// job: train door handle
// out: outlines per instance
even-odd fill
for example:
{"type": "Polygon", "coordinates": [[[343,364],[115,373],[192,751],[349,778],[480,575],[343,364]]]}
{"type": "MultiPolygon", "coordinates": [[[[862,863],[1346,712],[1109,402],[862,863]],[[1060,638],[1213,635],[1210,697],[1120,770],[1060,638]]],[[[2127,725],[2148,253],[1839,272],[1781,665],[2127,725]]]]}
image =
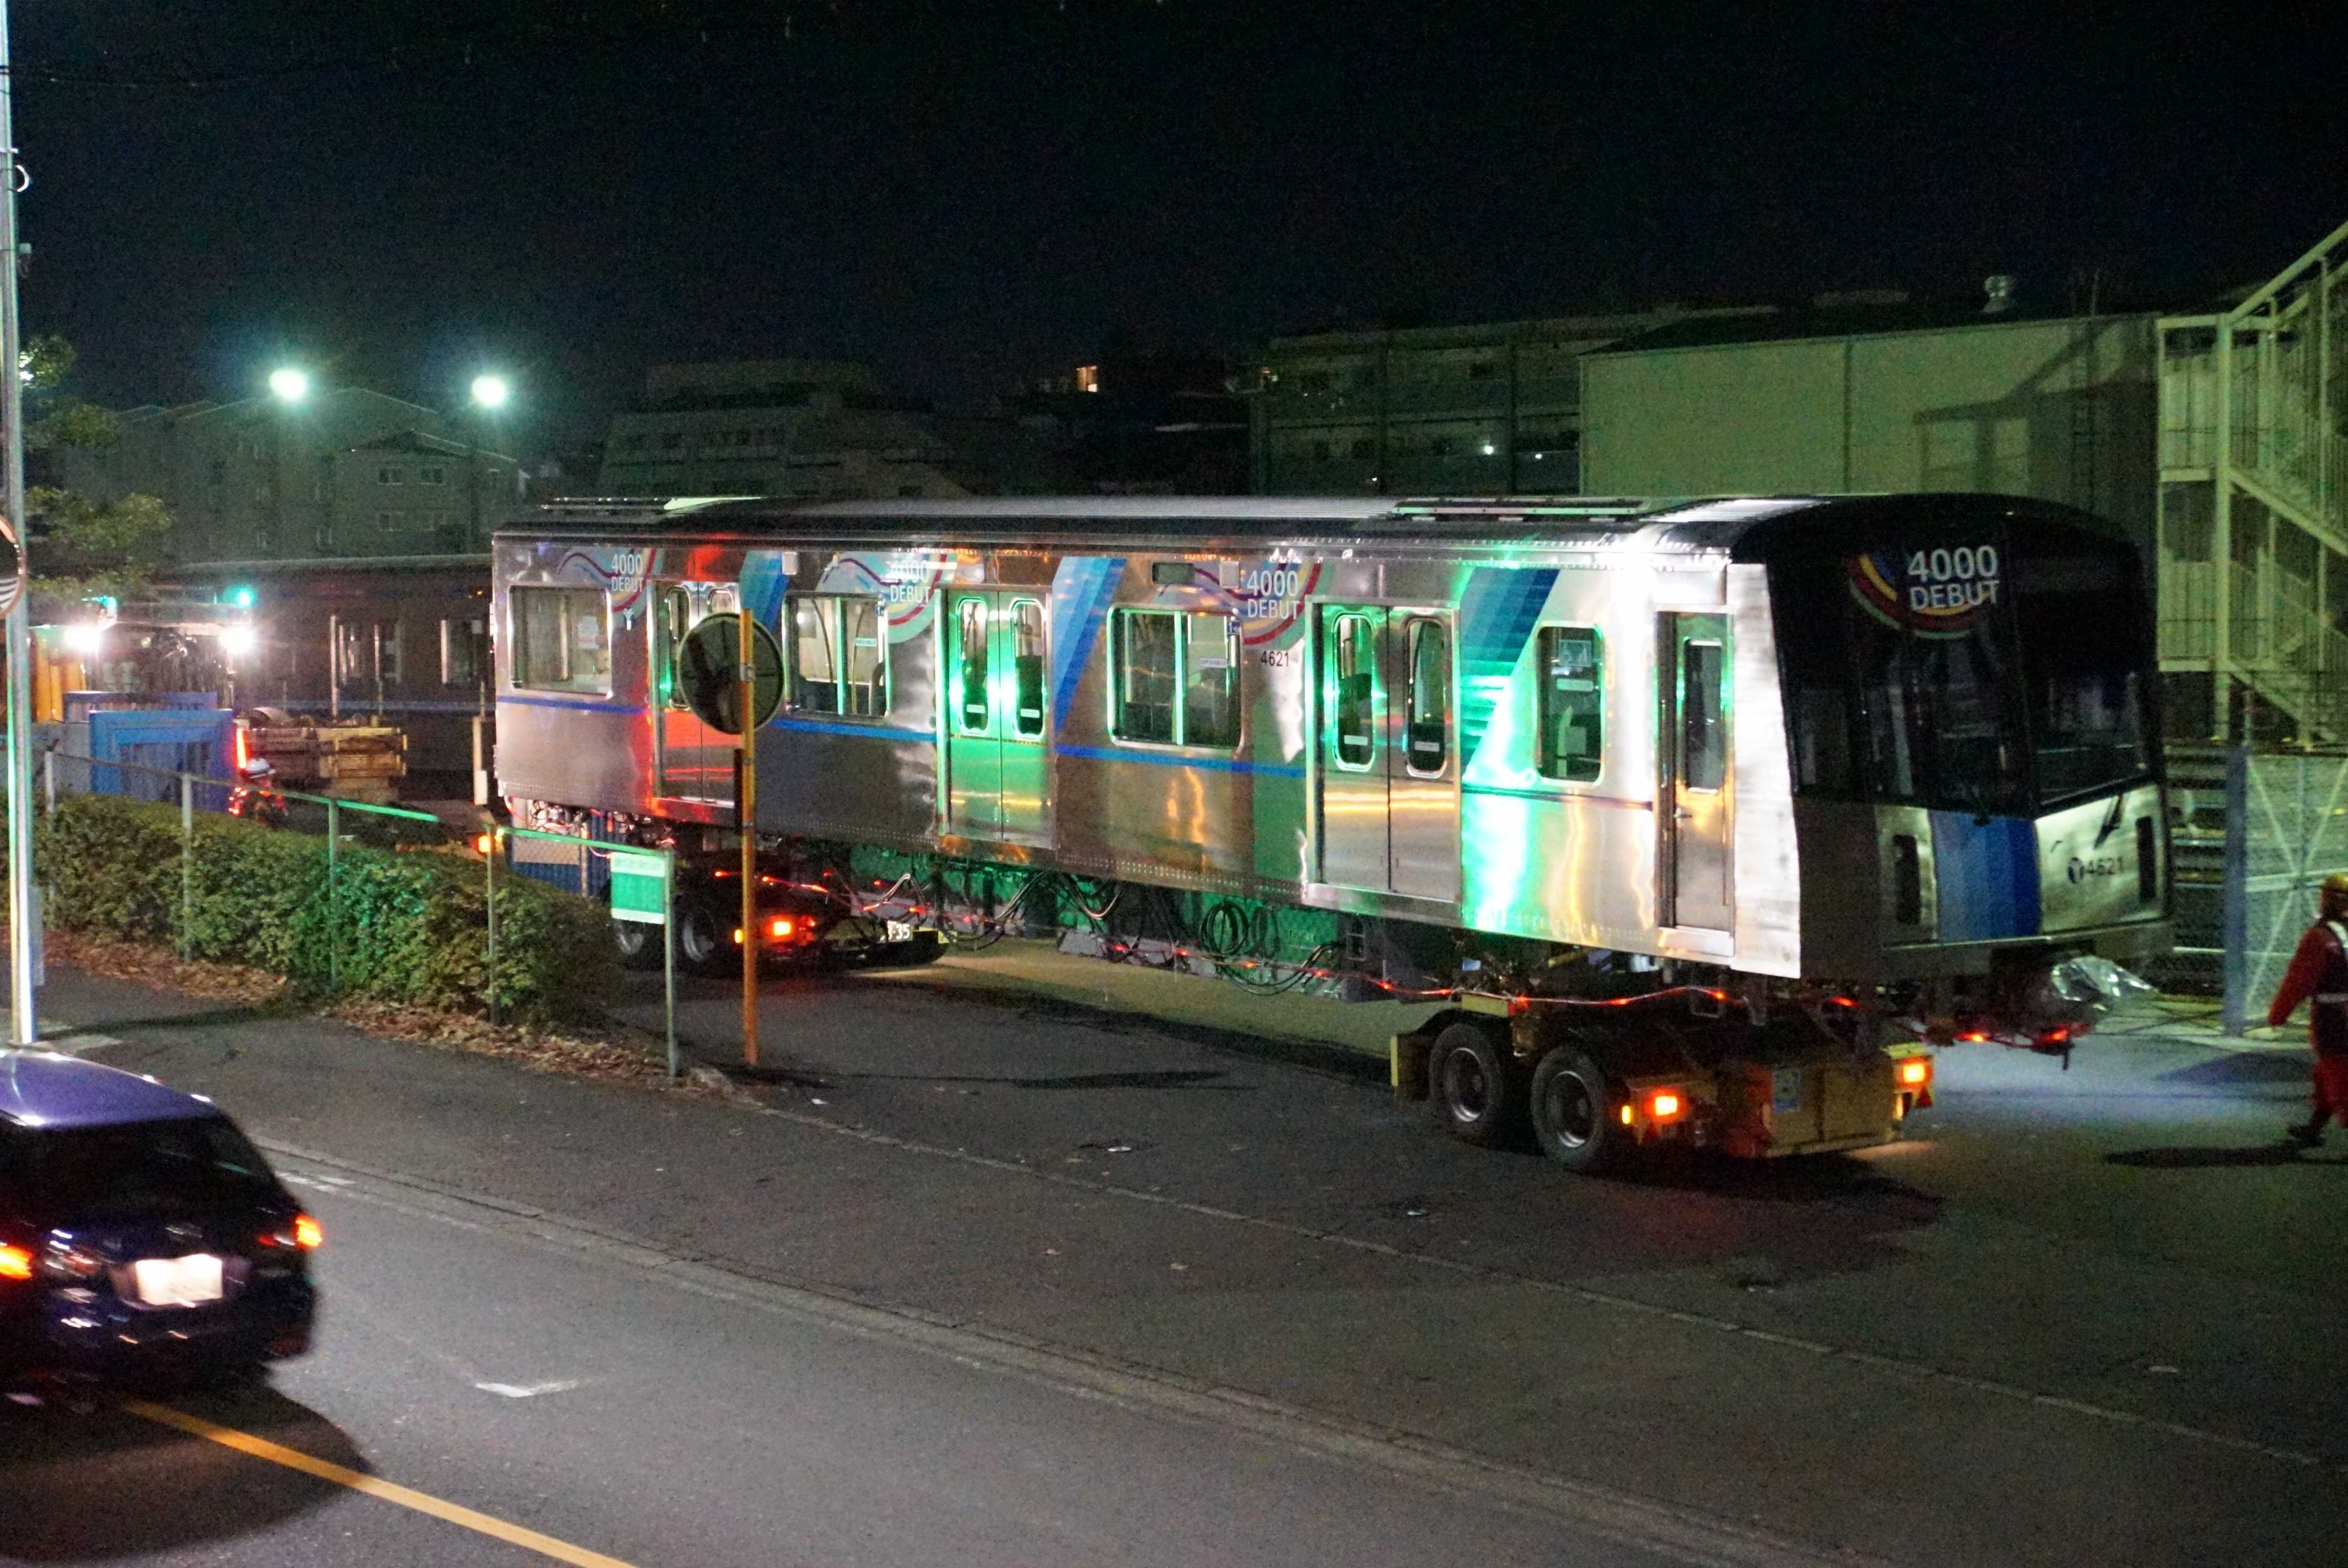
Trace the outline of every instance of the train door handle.
{"type": "Polygon", "coordinates": [[[1673,816],[1679,820],[1688,820],[1693,819],[1695,814],[1688,808],[1682,806],[1674,808],[1673,816]]]}

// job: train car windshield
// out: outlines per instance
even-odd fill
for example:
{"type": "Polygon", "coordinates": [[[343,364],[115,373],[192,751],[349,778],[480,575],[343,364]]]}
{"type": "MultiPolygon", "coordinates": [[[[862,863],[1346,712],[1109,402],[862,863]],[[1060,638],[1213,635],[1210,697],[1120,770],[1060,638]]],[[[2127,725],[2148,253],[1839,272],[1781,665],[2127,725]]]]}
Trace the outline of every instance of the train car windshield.
{"type": "Polygon", "coordinates": [[[2150,769],[2146,678],[2140,667],[2140,591],[2128,557],[2107,545],[2014,545],[1989,531],[1966,542],[1900,544],[1836,558],[1776,560],[1771,569],[1797,790],[1804,794],[1896,802],[1982,814],[2026,815],[2144,777],[2150,769]]]}

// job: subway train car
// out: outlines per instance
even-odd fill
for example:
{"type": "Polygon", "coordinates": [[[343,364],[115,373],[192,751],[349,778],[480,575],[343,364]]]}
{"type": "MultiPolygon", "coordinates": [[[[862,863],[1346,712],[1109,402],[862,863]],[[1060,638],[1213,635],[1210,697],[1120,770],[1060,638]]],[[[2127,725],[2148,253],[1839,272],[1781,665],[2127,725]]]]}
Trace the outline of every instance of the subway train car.
{"type": "Polygon", "coordinates": [[[1563,1163],[1595,1166],[1639,1144],[1679,1139],[1767,1154],[1879,1142],[1930,1095],[1930,1043],[1972,1040],[2066,1051],[2109,999],[2116,969],[2166,946],[2168,889],[2148,611],[2137,558],[2082,513],[2036,501],[1965,494],[1684,502],[1287,498],[561,503],[520,516],[493,544],[499,779],[523,816],[715,848],[735,819],[730,664],[722,704],[696,688],[693,629],[746,606],[780,672],[778,708],[757,731],[757,833],[820,859],[851,889],[881,882],[893,916],[979,923],[1007,909],[1084,948],[1269,983],[1293,972],[1366,994],[1450,999],[1432,1024],[1395,1039],[1395,1081],[1462,1138],[1490,1143],[1525,1125],[1563,1163]]]}

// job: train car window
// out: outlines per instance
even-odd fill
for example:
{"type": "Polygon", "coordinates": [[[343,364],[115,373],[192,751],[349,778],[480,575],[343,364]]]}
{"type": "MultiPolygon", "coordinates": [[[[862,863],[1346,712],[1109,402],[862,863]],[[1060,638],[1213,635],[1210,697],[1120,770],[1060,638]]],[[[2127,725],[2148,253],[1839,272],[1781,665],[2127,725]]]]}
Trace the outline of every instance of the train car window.
{"type": "Polygon", "coordinates": [[[1590,627],[1548,627],[1540,630],[1536,649],[1538,695],[1536,771],[1543,776],[1569,782],[1591,783],[1600,777],[1603,748],[1602,659],[1600,632],[1590,627]]]}
{"type": "Polygon", "coordinates": [[[959,601],[956,617],[958,672],[957,726],[965,734],[984,734],[988,729],[990,713],[988,604],[983,598],[969,597],[959,601]]]}
{"type": "Polygon", "coordinates": [[[610,687],[609,610],[607,596],[597,589],[515,587],[510,593],[515,646],[514,683],[520,689],[608,694],[610,687]]]}
{"type": "Polygon", "coordinates": [[[1724,784],[1726,764],[1725,721],[1725,651],[1720,643],[1691,641],[1684,644],[1681,691],[1681,778],[1686,789],[1716,792],[1724,784]]]}
{"type": "Polygon", "coordinates": [[[1369,766],[1375,750],[1374,728],[1376,702],[1375,639],[1367,618],[1356,615],[1339,616],[1334,625],[1332,706],[1336,765],[1348,770],[1365,770],[1369,766]]]}
{"type": "Polygon", "coordinates": [[[681,675],[685,638],[693,619],[691,600],[684,587],[672,587],[663,589],[657,604],[659,642],[661,650],[661,702],[668,709],[679,712],[691,711],[681,675]]]}
{"type": "Polygon", "coordinates": [[[397,685],[402,678],[402,653],[401,623],[396,620],[377,621],[374,629],[376,681],[379,686],[389,687],[397,685]]]}
{"type": "Polygon", "coordinates": [[[788,600],[791,632],[788,706],[801,712],[833,713],[839,712],[839,661],[836,655],[838,630],[836,600],[828,597],[794,595],[788,600]]]}
{"type": "Polygon", "coordinates": [[[1184,631],[1182,641],[1183,692],[1180,744],[1229,750],[1238,743],[1240,729],[1238,634],[1236,620],[1219,614],[1190,614],[1183,617],[1184,631]]]}
{"type": "Polygon", "coordinates": [[[1410,621],[1408,639],[1408,686],[1406,698],[1406,771],[1418,777],[1437,777],[1445,772],[1448,759],[1450,700],[1450,661],[1447,631],[1442,623],[1429,619],[1410,621]]]}
{"type": "Polygon", "coordinates": [[[843,673],[841,712],[846,716],[874,718],[885,717],[889,705],[885,626],[880,600],[858,597],[839,599],[842,626],[843,673]]]}
{"type": "Polygon", "coordinates": [[[1045,623],[1042,606],[1036,600],[1020,600],[1011,604],[1014,674],[1014,728],[1019,737],[1039,737],[1045,730],[1044,684],[1045,679],[1045,623]]]}
{"type": "Polygon", "coordinates": [[[1119,740],[1170,744],[1177,743],[1175,694],[1177,690],[1178,617],[1173,613],[1122,610],[1115,613],[1112,734],[1119,740]]]}
{"type": "Polygon", "coordinates": [[[2132,565],[2117,556],[2054,557],[2023,554],[2015,564],[2016,615],[2027,665],[2028,715],[2035,750],[2041,805],[2050,805],[2144,776],[2150,768],[2146,693],[2134,663],[2136,637],[2116,627],[2116,608],[2133,602],[2137,587],[2132,565]]]}
{"type": "Polygon", "coordinates": [[[374,675],[371,629],[366,622],[337,618],[335,623],[335,678],[338,690],[346,694],[357,693],[373,684],[374,675]]]}
{"type": "Polygon", "coordinates": [[[479,617],[443,619],[439,624],[440,676],[443,686],[457,688],[473,688],[483,679],[488,667],[488,642],[486,620],[479,617]]]}

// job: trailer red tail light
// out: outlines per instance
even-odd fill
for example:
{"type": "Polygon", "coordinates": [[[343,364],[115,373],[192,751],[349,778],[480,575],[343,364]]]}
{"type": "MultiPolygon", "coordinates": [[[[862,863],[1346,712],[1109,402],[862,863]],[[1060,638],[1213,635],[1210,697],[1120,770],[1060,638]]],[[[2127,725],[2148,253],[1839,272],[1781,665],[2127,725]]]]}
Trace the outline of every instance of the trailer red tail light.
{"type": "Polygon", "coordinates": [[[1897,1080],[1901,1086],[1909,1088],[1921,1087],[1929,1082],[1932,1075],[1930,1058],[1911,1057],[1901,1061],[1897,1067],[1897,1080]]]}
{"type": "Polygon", "coordinates": [[[1652,1120],[1663,1122],[1677,1117],[1681,1112],[1684,1102],[1677,1092],[1659,1091],[1650,1096],[1649,1108],[1652,1120]]]}
{"type": "Polygon", "coordinates": [[[20,1281],[29,1280],[35,1276],[35,1256],[31,1250],[22,1246],[10,1244],[0,1245],[0,1279],[20,1281]]]}
{"type": "Polygon", "coordinates": [[[770,922],[769,932],[771,937],[778,939],[788,938],[794,931],[794,921],[786,917],[777,917],[770,922]]]}

